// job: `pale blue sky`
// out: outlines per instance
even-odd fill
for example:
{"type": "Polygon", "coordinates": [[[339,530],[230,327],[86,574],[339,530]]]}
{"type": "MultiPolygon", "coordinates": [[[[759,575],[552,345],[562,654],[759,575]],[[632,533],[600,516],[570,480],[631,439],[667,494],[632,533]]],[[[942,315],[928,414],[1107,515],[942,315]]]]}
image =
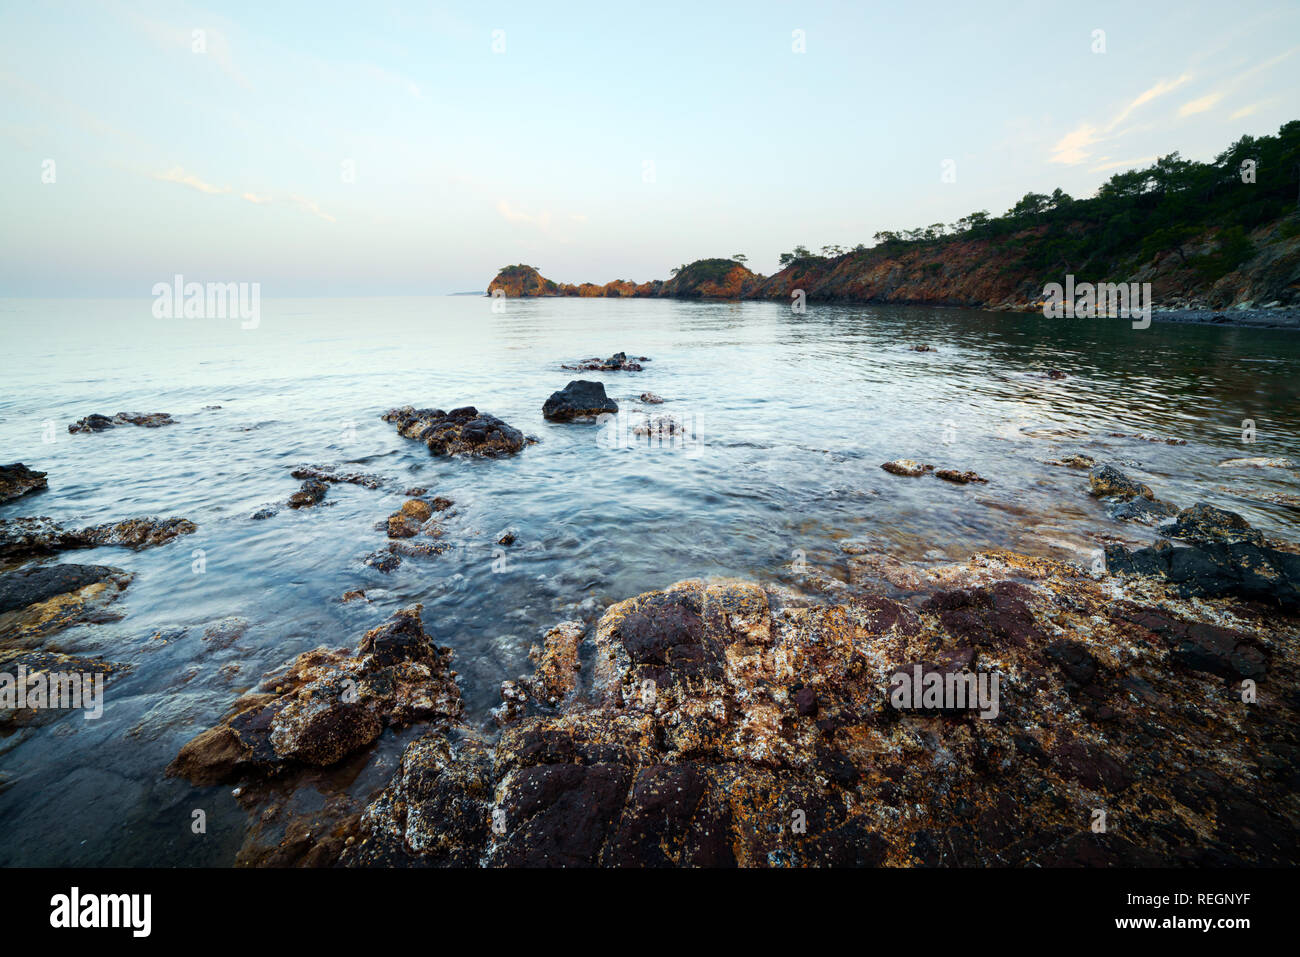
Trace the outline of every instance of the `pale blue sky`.
{"type": "Polygon", "coordinates": [[[893,3],[428,4],[21,2],[0,5],[0,295],[141,295],[178,272],[195,281],[261,281],[263,295],[396,294],[482,289],[502,264],[529,261],[560,282],[663,278],[681,261],[744,252],[759,271],[774,272],[778,254],[797,245],[869,243],[875,231],[949,222],[977,208],[1001,213],[1028,189],[1090,195],[1111,173],[1173,150],[1206,160],[1242,133],[1265,134],[1300,115],[1300,3],[1288,2],[1027,3],[893,3]],[[1106,53],[1093,53],[1093,30],[1105,30],[1106,53]],[[956,183],[942,182],[943,160],[955,161],[956,183]],[[806,53],[791,50],[794,30],[805,31],[806,53]],[[193,52],[195,29],[205,30],[206,52],[193,52]],[[46,160],[54,160],[55,183],[41,182],[46,160]],[[495,30],[504,31],[504,53],[492,51],[495,30]]]}

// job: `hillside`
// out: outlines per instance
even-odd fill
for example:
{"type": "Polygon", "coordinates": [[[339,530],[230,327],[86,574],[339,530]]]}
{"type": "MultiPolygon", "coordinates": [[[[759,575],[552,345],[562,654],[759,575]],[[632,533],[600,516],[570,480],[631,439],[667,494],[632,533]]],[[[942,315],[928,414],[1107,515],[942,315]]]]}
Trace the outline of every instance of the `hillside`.
{"type": "Polygon", "coordinates": [[[1093,198],[1076,200],[1058,189],[1051,194],[1028,193],[1001,217],[979,210],[951,224],[875,234],[876,245],[847,251],[827,245],[819,256],[800,246],[781,256],[782,270],[766,278],[734,259],[704,259],[679,267],[668,280],[572,285],[554,283],[529,266],[506,266],[488,288],[505,290],[505,296],[626,296],[721,299],[789,299],[795,290],[803,290],[809,301],[876,302],[965,306],[1013,310],[1038,308],[1046,282],[1061,282],[1067,273],[1089,282],[1150,282],[1156,307],[1164,309],[1300,305],[1300,121],[1291,121],[1274,136],[1242,137],[1209,164],[1183,160],[1176,151],[1146,168],[1115,174],[1093,198]]]}

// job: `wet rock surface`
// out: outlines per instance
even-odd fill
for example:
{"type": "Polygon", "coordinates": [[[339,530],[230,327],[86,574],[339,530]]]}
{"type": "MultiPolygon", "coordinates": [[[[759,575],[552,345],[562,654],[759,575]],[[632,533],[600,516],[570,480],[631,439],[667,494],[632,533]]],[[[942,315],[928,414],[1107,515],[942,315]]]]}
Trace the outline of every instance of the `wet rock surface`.
{"type": "MultiPolygon", "coordinates": [[[[29,682],[29,693],[33,684],[49,685],[54,682],[62,682],[65,677],[74,678],[80,683],[101,676],[106,686],[109,678],[126,670],[124,666],[96,658],[75,656],[49,651],[0,650],[0,675],[8,675],[16,682],[21,679],[29,682]]],[[[0,735],[7,735],[20,728],[49,723],[76,710],[59,706],[47,697],[34,704],[27,695],[22,707],[18,707],[17,695],[13,701],[14,707],[7,707],[4,695],[0,693],[0,735]]],[[[70,702],[78,708],[92,708],[92,702],[79,695],[70,702]]]]}
{"type": "Polygon", "coordinates": [[[564,388],[553,393],[543,405],[542,414],[545,419],[558,422],[589,421],[601,415],[619,412],[617,403],[606,395],[604,385],[600,382],[588,380],[572,380],[564,388]]]}
{"type": "Polygon", "coordinates": [[[76,623],[112,620],[117,617],[108,609],[134,577],[130,573],[110,566],[66,564],[50,564],[26,567],[0,575],[0,640],[8,646],[26,645],[76,623]]]}
{"type": "Polygon", "coordinates": [[[10,558],[49,554],[69,549],[109,546],[142,549],[164,544],[181,535],[191,534],[198,529],[194,523],[182,518],[141,518],[74,529],[45,517],[25,517],[12,519],[0,519],[0,557],[10,558]]]}
{"type": "Polygon", "coordinates": [[[339,470],[338,466],[322,466],[310,465],[300,467],[292,471],[292,477],[299,480],[312,480],[332,484],[339,483],[352,484],[369,489],[378,489],[384,486],[386,480],[381,476],[374,474],[339,470]]]}
{"type": "Polygon", "coordinates": [[[103,431],[124,425],[131,425],[149,428],[155,428],[176,423],[170,414],[158,412],[154,413],[120,412],[111,417],[100,414],[91,414],[68,426],[69,433],[90,433],[103,431]]]}
{"type": "Polygon", "coordinates": [[[643,368],[642,363],[650,360],[643,356],[630,359],[625,352],[619,352],[606,359],[593,358],[561,366],[565,369],[580,371],[641,371],[643,368]]]}
{"type": "Polygon", "coordinates": [[[934,466],[925,464],[909,459],[897,459],[884,463],[879,467],[892,474],[909,477],[917,477],[934,470],[934,466]]]}
{"type": "Polygon", "coordinates": [[[1297,858],[1300,812],[1291,783],[1297,740],[1297,620],[1184,601],[1157,579],[1096,581],[1075,566],[998,552],[916,573],[925,592],[911,602],[841,590],[833,603],[742,582],[684,582],[610,606],[596,627],[593,672],[560,711],[511,721],[495,745],[476,734],[429,733],[408,745],[396,776],[364,812],[340,859],[347,865],[646,866],[952,865],[1008,866],[1293,864],[1297,858]],[[970,708],[893,708],[886,693],[892,675],[917,665],[927,675],[997,674],[1001,680],[999,716],[987,721],[970,708]],[[1258,681],[1258,702],[1244,702],[1238,681],[1258,681]],[[1106,811],[1110,833],[1093,833],[1094,810],[1106,811]]]}
{"type": "Polygon", "coordinates": [[[952,469],[939,469],[934,472],[936,478],[955,484],[968,484],[972,483],[987,484],[988,480],[982,477],[973,471],[952,469]]]}
{"type": "Polygon", "coordinates": [[[1114,498],[1124,500],[1140,497],[1150,500],[1154,499],[1154,493],[1149,487],[1132,479],[1112,465],[1105,464],[1094,467],[1089,473],[1089,481],[1092,495],[1102,498],[1114,498]]]}
{"type": "Polygon", "coordinates": [[[401,610],[363,636],[355,654],[321,648],[299,655],[286,670],[265,677],[257,691],[241,697],[221,723],[190,740],[167,769],[169,775],[184,777],[197,784],[213,784],[273,774],[302,766],[329,766],[377,739],[385,727],[460,716],[462,708],[459,689],[450,667],[451,651],[436,647],[422,627],[420,604],[401,610]]]}
{"type": "Polygon", "coordinates": [[[20,462],[0,467],[0,503],[11,501],[25,495],[48,487],[47,473],[30,469],[20,462]]]}
{"type": "Polygon", "coordinates": [[[490,457],[513,454],[521,450],[527,442],[523,433],[496,417],[479,411],[471,405],[446,412],[438,409],[414,409],[411,405],[391,410],[382,416],[383,420],[395,423],[401,436],[425,443],[433,455],[461,455],[490,457]]]}

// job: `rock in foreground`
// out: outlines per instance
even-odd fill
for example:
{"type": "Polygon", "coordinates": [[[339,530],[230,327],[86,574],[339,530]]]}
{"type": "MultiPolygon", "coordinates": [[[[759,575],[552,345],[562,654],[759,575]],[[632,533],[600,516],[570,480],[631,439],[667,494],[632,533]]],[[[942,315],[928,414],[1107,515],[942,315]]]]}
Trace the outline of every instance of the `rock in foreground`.
{"type": "Polygon", "coordinates": [[[257,691],[241,698],[222,722],[188,742],[167,770],[169,775],[184,777],[199,785],[221,783],[304,766],[328,766],[377,739],[385,726],[459,716],[462,708],[460,693],[450,668],[451,650],[436,648],[421,624],[421,604],[400,610],[364,635],[354,656],[321,648],[299,655],[286,672],[268,676],[257,691]]]}
{"type": "Polygon", "coordinates": [[[991,866],[1295,864],[1300,837],[1292,787],[1300,727],[1293,687],[1299,661],[1292,618],[1240,617],[1177,598],[1152,581],[1123,596],[1071,565],[992,552],[968,563],[920,572],[931,594],[916,604],[858,594],[828,605],[752,584],[690,581],[612,605],[597,625],[593,675],[584,692],[559,711],[512,722],[494,747],[477,735],[428,734],[409,745],[392,782],[366,810],[341,862],[352,865],[625,866],[991,866]],[[966,706],[898,707],[889,690],[900,672],[953,681],[998,676],[996,715],[966,706]],[[1258,704],[1243,703],[1239,681],[1258,681],[1258,704]],[[1108,832],[1093,832],[1099,808],[1108,816],[1108,832]]]}
{"type": "Polygon", "coordinates": [[[445,412],[438,409],[414,409],[411,405],[391,410],[382,416],[383,420],[396,423],[399,433],[404,437],[424,442],[433,455],[464,455],[490,457],[512,454],[521,450],[526,443],[524,435],[500,419],[487,413],[481,413],[474,407],[464,407],[445,412]]]}

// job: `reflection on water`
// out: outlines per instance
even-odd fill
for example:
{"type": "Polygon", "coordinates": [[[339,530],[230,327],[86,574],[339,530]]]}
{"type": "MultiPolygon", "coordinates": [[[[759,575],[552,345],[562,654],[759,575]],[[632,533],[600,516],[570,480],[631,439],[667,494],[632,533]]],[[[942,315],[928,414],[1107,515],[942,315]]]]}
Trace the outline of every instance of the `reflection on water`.
{"type": "MultiPolygon", "coordinates": [[[[1150,530],[1113,523],[1086,493],[1086,473],[1043,464],[1075,450],[1118,463],[1178,505],[1204,499],[1235,509],[1272,534],[1295,538],[1296,511],[1223,491],[1300,493],[1294,472],[1220,469],[1222,459],[1300,453],[1300,340],[1279,331],[1069,320],[911,307],[813,306],[801,316],[778,304],[584,300],[511,301],[500,316],[481,298],[263,301],[260,328],[242,331],[237,321],[154,320],[149,301],[0,302],[5,371],[0,398],[0,458],[48,471],[50,491],[0,507],[0,518],[38,513],[81,524],[151,514],[189,517],[199,533],[147,552],[96,548],[60,560],[118,565],[137,575],[120,604],[123,621],[67,630],[53,644],[130,665],[127,676],[110,684],[101,721],[68,716],[0,742],[0,822],[8,836],[0,855],[3,864],[230,864],[248,821],[225,788],[195,789],[160,773],[185,740],[212,722],[265,672],[314,645],[347,646],[397,607],[422,601],[426,626],[439,643],[454,646],[471,719],[483,722],[501,681],[527,670],[527,647],[562,617],[592,618],[606,603],[687,577],[728,575],[792,581],[797,554],[837,575],[849,538],[910,559],[960,558],[990,545],[1079,559],[1105,534],[1143,538],[1150,530]],[[540,439],[518,456],[500,461],[437,461],[378,417],[400,405],[478,405],[540,439]],[[550,425],[539,414],[544,399],[575,376],[601,380],[625,413],[689,418],[692,441],[679,448],[603,440],[599,425],[550,425]],[[446,555],[408,559],[389,576],[361,564],[386,541],[376,527],[414,485],[456,502],[445,521],[446,555]],[[322,505],[253,522],[251,513],[294,492],[291,468],[339,462],[392,479],[382,490],[335,484],[322,505]],[[65,425],[91,412],[170,411],[179,425],[72,437],[65,425]],[[899,456],[981,473],[990,484],[970,487],[887,475],[878,465],[899,456]],[[560,363],[620,351],[652,357],[641,373],[568,373],[560,363]],[[248,625],[231,645],[203,640],[204,625],[232,615],[248,625]],[[208,835],[190,834],[190,810],[207,810],[208,835]],[[373,603],[341,604],[340,595],[364,587],[373,603]],[[1244,419],[1255,421],[1257,442],[1241,443],[1244,419]],[[668,400],[648,408],[636,401],[647,390],[668,400]],[[494,544],[506,528],[518,538],[508,550],[494,544]],[[204,573],[192,571],[193,550],[204,550],[204,573]]],[[[340,772],[360,794],[385,781],[401,742],[387,736],[365,762],[340,772]]]]}

